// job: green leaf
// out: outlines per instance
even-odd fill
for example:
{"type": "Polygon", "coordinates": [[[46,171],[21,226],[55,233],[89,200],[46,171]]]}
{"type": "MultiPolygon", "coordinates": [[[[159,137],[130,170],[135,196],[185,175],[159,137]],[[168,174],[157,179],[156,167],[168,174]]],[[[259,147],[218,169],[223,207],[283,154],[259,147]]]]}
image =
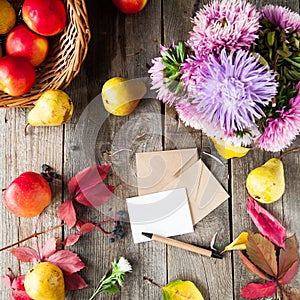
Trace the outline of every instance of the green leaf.
{"type": "Polygon", "coordinates": [[[274,244],[262,236],[262,234],[249,232],[248,236],[248,240],[246,243],[246,251],[249,258],[254,264],[266,273],[276,278],[277,272],[277,268],[276,253],[274,244]]]}
{"type": "Polygon", "coordinates": [[[281,56],[284,58],[290,57],[293,53],[289,51],[286,50],[286,51],[279,49],[278,48],[276,52],[281,56]]]}
{"type": "Polygon", "coordinates": [[[204,300],[204,299],[201,293],[194,284],[194,283],[190,281],[186,281],[178,280],[168,284],[162,288],[163,295],[163,299],[166,300],[187,300],[185,299],[194,300],[204,300]]]}
{"type": "Polygon", "coordinates": [[[111,294],[119,292],[121,290],[116,286],[111,286],[111,287],[106,289],[106,292],[111,293],[111,294]]]}
{"type": "Polygon", "coordinates": [[[269,46],[273,46],[275,41],[275,33],[276,35],[275,31],[270,31],[272,32],[268,32],[267,35],[267,42],[269,46]]]}
{"type": "Polygon", "coordinates": [[[286,250],[280,249],[279,256],[279,266],[278,275],[279,281],[283,284],[287,284],[293,279],[296,274],[297,273],[299,260],[297,243],[295,235],[292,236],[285,240],[286,250]]]}

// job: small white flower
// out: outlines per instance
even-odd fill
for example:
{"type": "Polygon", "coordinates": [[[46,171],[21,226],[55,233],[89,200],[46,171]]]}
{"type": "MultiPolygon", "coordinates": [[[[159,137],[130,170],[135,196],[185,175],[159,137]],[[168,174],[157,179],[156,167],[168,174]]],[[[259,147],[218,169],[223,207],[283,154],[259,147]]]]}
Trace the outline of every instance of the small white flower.
{"type": "Polygon", "coordinates": [[[132,271],[132,267],[130,263],[129,264],[128,260],[123,257],[122,256],[119,260],[119,261],[117,265],[120,271],[126,273],[126,272],[130,272],[132,271]]]}

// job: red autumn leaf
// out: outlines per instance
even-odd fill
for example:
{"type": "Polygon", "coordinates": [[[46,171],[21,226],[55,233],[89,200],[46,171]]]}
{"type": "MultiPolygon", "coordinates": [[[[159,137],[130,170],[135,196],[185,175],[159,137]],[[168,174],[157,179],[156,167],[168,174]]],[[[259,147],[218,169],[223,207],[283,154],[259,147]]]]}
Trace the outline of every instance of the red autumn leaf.
{"type": "Polygon", "coordinates": [[[42,249],[42,257],[45,258],[49,257],[57,251],[57,243],[59,239],[54,237],[47,241],[42,249]]]}
{"type": "Polygon", "coordinates": [[[285,273],[278,281],[282,284],[289,284],[293,279],[296,275],[298,271],[298,267],[299,265],[298,260],[294,262],[285,273]]]}
{"type": "Polygon", "coordinates": [[[66,223],[71,229],[76,223],[76,215],[75,208],[74,208],[72,200],[67,200],[67,201],[61,204],[58,209],[58,217],[66,223]]]}
{"type": "Polygon", "coordinates": [[[246,243],[246,251],[249,258],[254,264],[266,273],[274,277],[277,275],[277,264],[276,253],[274,245],[268,240],[258,233],[255,234],[251,232],[248,232],[248,239],[246,243]]]}
{"type": "Polygon", "coordinates": [[[247,211],[248,213],[261,234],[280,247],[285,249],[285,245],[284,241],[286,237],[286,230],[276,218],[265,209],[261,206],[248,194],[247,211]]]}
{"type": "Polygon", "coordinates": [[[24,284],[25,276],[26,275],[22,275],[15,277],[12,283],[12,288],[16,290],[26,291],[25,290],[24,284]]]}
{"type": "Polygon", "coordinates": [[[18,259],[23,262],[33,262],[40,261],[40,258],[37,252],[33,249],[29,247],[19,247],[11,250],[12,254],[18,259]]]}
{"type": "Polygon", "coordinates": [[[75,199],[78,202],[86,206],[93,207],[97,207],[103,205],[110,197],[115,187],[107,185],[102,182],[91,187],[89,189],[81,190],[76,194],[75,199]]]}
{"type": "Polygon", "coordinates": [[[12,298],[10,299],[19,300],[34,300],[30,297],[29,297],[25,291],[15,290],[13,291],[12,292],[12,296],[11,294],[12,298]]]}
{"type": "Polygon", "coordinates": [[[240,257],[241,258],[243,263],[246,268],[247,269],[253,273],[257,275],[263,279],[268,280],[266,281],[271,281],[272,279],[264,273],[251,262],[241,251],[238,251],[238,253],[240,257]]]}
{"type": "Polygon", "coordinates": [[[63,242],[63,245],[67,247],[68,246],[74,245],[79,239],[81,235],[79,234],[70,234],[70,236],[69,234],[63,242]]]}
{"type": "Polygon", "coordinates": [[[253,299],[265,297],[270,296],[274,294],[276,290],[276,282],[269,282],[263,284],[253,283],[247,284],[240,292],[240,296],[241,296],[248,299],[253,299]]]}
{"type": "Polygon", "coordinates": [[[286,250],[280,249],[279,256],[279,270],[278,272],[279,282],[283,284],[288,284],[294,278],[297,273],[299,261],[298,250],[297,241],[295,235],[291,236],[285,240],[286,250]]]}
{"type": "Polygon", "coordinates": [[[87,287],[87,285],[84,279],[77,273],[69,274],[65,274],[64,272],[65,289],[68,290],[77,290],[82,289],[87,287]]]}
{"type": "Polygon", "coordinates": [[[4,283],[7,288],[11,289],[12,280],[10,276],[8,275],[3,275],[2,278],[4,283]]]}
{"type": "Polygon", "coordinates": [[[79,191],[79,190],[83,191],[89,189],[95,185],[103,181],[107,176],[109,172],[111,165],[102,165],[98,166],[91,166],[84,169],[77,174],[73,177],[71,179],[68,184],[69,193],[73,198],[79,191]]]}
{"type": "Polygon", "coordinates": [[[69,250],[60,250],[55,253],[45,260],[52,263],[56,265],[63,270],[67,274],[71,274],[76,272],[84,268],[86,266],[85,265],[78,256],[78,255],[69,250]]]}
{"type": "Polygon", "coordinates": [[[82,232],[87,232],[85,233],[93,231],[95,229],[96,225],[92,223],[88,222],[84,224],[80,227],[79,231],[82,232]]]}

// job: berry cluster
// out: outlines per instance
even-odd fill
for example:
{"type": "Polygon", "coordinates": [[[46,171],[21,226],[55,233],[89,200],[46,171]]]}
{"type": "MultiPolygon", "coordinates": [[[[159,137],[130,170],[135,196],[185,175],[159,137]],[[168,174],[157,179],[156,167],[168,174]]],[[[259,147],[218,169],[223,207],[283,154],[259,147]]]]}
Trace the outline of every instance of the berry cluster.
{"type": "Polygon", "coordinates": [[[42,177],[46,179],[49,183],[53,181],[53,179],[55,179],[59,178],[59,175],[55,172],[51,171],[52,168],[48,165],[47,164],[43,164],[42,167],[42,172],[40,174],[42,177]]]}
{"type": "Polygon", "coordinates": [[[127,218],[127,213],[124,211],[119,211],[114,221],[114,228],[111,232],[111,236],[109,240],[110,243],[113,243],[117,240],[115,239],[121,240],[124,236],[124,231],[123,229],[125,221],[127,218]]]}

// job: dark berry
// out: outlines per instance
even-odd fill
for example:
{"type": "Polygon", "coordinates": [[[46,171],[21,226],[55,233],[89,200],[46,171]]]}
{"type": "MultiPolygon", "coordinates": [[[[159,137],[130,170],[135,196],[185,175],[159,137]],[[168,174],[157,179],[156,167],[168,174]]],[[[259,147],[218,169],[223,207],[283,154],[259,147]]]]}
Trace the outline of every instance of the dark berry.
{"type": "Polygon", "coordinates": [[[75,151],[79,149],[79,147],[75,145],[72,145],[71,148],[72,151],[75,151]]]}
{"type": "Polygon", "coordinates": [[[120,221],[119,224],[120,226],[124,226],[124,221],[120,221]]]}
{"type": "Polygon", "coordinates": [[[47,174],[43,172],[39,174],[41,175],[41,176],[45,178],[47,177],[47,174]]]}
{"type": "Polygon", "coordinates": [[[53,178],[49,177],[46,178],[47,182],[49,182],[49,183],[53,181],[53,178]]]}
{"type": "Polygon", "coordinates": [[[112,232],[113,236],[114,235],[117,233],[117,229],[114,229],[112,232]]]}
{"type": "Polygon", "coordinates": [[[109,240],[110,243],[114,243],[115,241],[115,239],[111,237],[109,240]]]}
{"type": "Polygon", "coordinates": [[[50,170],[50,166],[46,164],[43,164],[42,166],[42,170],[45,171],[49,171],[50,170]]]}
{"type": "Polygon", "coordinates": [[[117,237],[119,238],[117,239],[122,239],[124,235],[123,236],[123,232],[122,235],[120,232],[117,237]]]}
{"type": "Polygon", "coordinates": [[[49,172],[49,175],[54,178],[58,178],[59,176],[57,173],[53,172],[49,172]]]}
{"type": "Polygon", "coordinates": [[[124,234],[123,230],[120,229],[119,232],[119,234],[123,235],[124,234]]]}

